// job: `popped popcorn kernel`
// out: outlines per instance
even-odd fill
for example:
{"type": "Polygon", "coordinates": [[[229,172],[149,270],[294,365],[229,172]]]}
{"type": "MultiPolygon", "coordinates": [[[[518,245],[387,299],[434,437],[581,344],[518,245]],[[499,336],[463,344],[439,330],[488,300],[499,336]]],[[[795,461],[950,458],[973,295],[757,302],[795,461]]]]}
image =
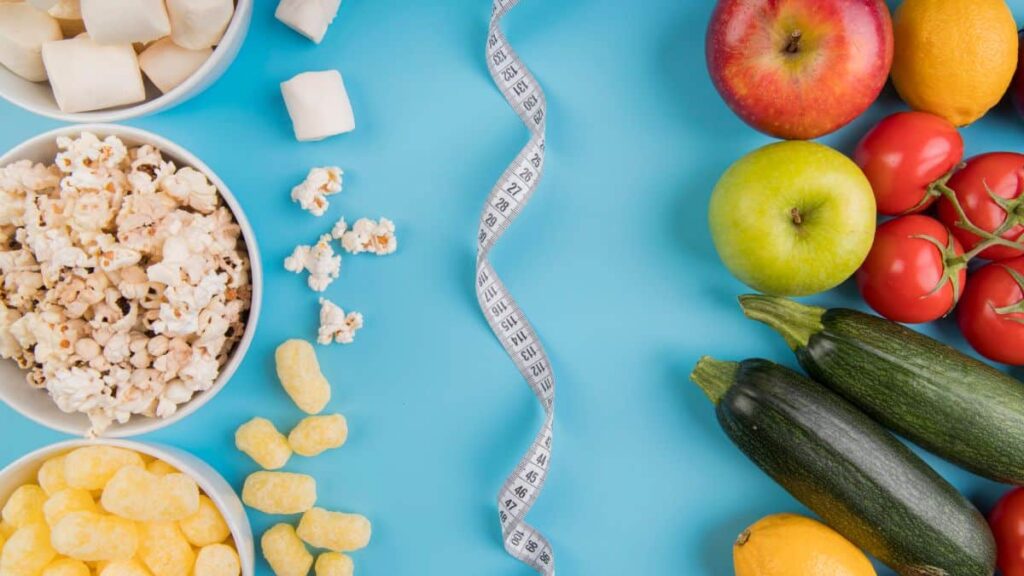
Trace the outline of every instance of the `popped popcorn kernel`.
{"type": "Polygon", "coordinates": [[[353,576],[354,572],[354,564],[351,558],[344,554],[337,552],[326,552],[320,554],[316,560],[315,567],[315,576],[353,576]]]}
{"type": "Polygon", "coordinates": [[[316,216],[322,216],[326,211],[329,205],[328,196],[342,192],[343,172],[339,167],[316,167],[311,169],[303,182],[293,188],[291,192],[291,201],[299,203],[302,208],[316,216]]]}
{"type": "Polygon", "coordinates": [[[13,533],[4,545],[2,555],[0,555],[0,574],[16,576],[31,576],[37,574],[56,557],[56,553],[50,541],[50,532],[44,523],[33,523],[20,528],[13,533]]]}
{"type": "Polygon", "coordinates": [[[72,487],[88,490],[102,490],[109,480],[122,468],[128,466],[144,466],[144,462],[139,454],[131,450],[111,446],[101,445],[81,447],[70,452],[64,457],[64,474],[67,484],[72,487]]]}
{"type": "Polygon", "coordinates": [[[286,439],[269,420],[257,417],[250,420],[237,429],[235,435],[235,444],[238,449],[249,456],[264,469],[271,470],[278,469],[284,466],[290,458],[292,451],[286,439]]]}
{"type": "Polygon", "coordinates": [[[314,547],[327,549],[337,552],[345,552],[357,550],[365,547],[370,541],[372,528],[369,520],[363,515],[328,511],[324,509],[314,507],[303,514],[296,532],[300,539],[314,547]]]}
{"type": "Polygon", "coordinates": [[[99,508],[89,491],[76,488],[66,488],[51,495],[43,505],[43,512],[47,525],[52,528],[66,515],[73,512],[99,512],[99,508]]]}
{"type": "Polygon", "coordinates": [[[91,572],[88,566],[82,561],[70,558],[60,558],[48,564],[42,571],[40,576],[91,576],[91,572]]]}
{"type": "Polygon", "coordinates": [[[264,533],[261,539],[261,547],[264,556],[276,576],[307,576],[313,564],[313,557],[298,537],[294,528],[290,525],[282,523],[274,526],[264,533]]]}
{"type": "Polygon", "coordinates": [[[153,522],[140,525],[141,538],[139,547],[138,556],[154,576],[189,576],[195,560],[195,552],[175,522],[153,522]]]}
{"type": "Polygon", "coordinates": [[[284,266],[286,270],[295,273],[308,272],[307,283],[310,288],[318,293],[324,291],[340,274],[342,260],[341,256],[336,255],[331,245],[331,234],[323,234],[314,246],[301,245],[297,246],[291,255],[285,259],[284,266]]]}
{"type": "Polygon", "coordinates": [[[4,521],[17,528],[44,521],[43,507],[47,498],[46,494],[40,486],[32,484],[27,484],[19,487],[12,493],[0,512],[4,521]]]}
{"type": "Polygon", "coordinates": [[[192,478],[180,473],[173,473],[160,476],[151,473],[141,466],[129,466],[121,469],[112,477],[103,490],[101,501],[103,508],[120,517],[142,522],[160,522],[181,520],[195,514],[199,509],[200,503],[198,486],[192,478]]]}
{"type": "Polygon", "coordinates": [[[209,497],[202,495],[199,499],[199,508],[194,514],[179,521],[179,526],[186,539],[194,546],[201,547],[221,543],[228,539],[231,535],[229,527],[216,506],[209,497]]]}
{"type": "Polygon", "coordinates": [[[64,456],[58,456],[45,461],[42,465],[37,474],[37,480],[39,485],[48,495],[52,495],[61,490],[67,487],[67,485],[64,474],[64,456]]]}
{"type": "Polygon", "coordinates": [[[130,559],[134,556],[139,545],[139,532],[134,522],[116,516],[92,512],[81,511],[68,513],[52,528],[51,541],[54,549],[62,555],[84,561],[101,561],[130,559]]]}
{"type": "Polygon", "coordinates": [[[382,217],[379,221],[363,218],[357,221],[350,230],[345,231],[341,236],[342,247],[351,254],[359,254],[365,252],[381,255],[387,255],[395,252],[398,246],[394,222],[382,217]]]}
{"type": "Polygon", "coordinates": [[[268,514],[294,514],[308,511],[316,502],[316,480],[310,476],[296,473],[261,471],[249,475],[244,482],[242,493],[242,500],[247,506],[268,514]]]}
{"type": "Polygon", "coordinates": [[[153,576],[142,563],[137,560],[127,560],[113,561],[105,564],[102,568],[97,570],[97,576],[153,576]]]}
{"type": "Polygon", "coordinates": [[[348,435],[347,422],[343,415],[337,414],[321,416],[309,416],[302,420],[290,433],[288,437],[288,442],[295,453],[308,457],[316,456],[329,449],[338,448],[344,444],[348,435]]]}
{"type": "Polygon", "coordinates": [[[363,327],[364,322],[362,314],[355,312],[346,314],[344,310],[325,298],[321,298],[320,321],[317,342],[322,345],[327,345],[333,342],[348,344],[353,342],[357,331],[363,327]]]}
{"type": "Polygon", "coordinates": [[[276,349],[275,358],[277,375],[286,392],[300,409],[308,414],[317,414],[327,405],[331,396],[331,387],[321,372],[313,345],[303,340],[293,339],[285,342],[276,349]]]}
{"type": "Polygon", "coordinates": [[[202,547],[197,554],[193,572],[193,576],[237,576],[241,573],[240,561],[237,553],[232,547],[221,544],[213,544],[202,547]]]}

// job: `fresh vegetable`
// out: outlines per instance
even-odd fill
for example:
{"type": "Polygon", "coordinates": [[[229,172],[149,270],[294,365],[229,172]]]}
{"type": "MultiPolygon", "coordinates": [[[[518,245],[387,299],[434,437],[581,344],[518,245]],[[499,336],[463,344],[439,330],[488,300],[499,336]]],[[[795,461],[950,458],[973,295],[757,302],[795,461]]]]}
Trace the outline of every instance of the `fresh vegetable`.
{"type": "Polygon", "coordinates": [[[834,530],[816,520],[793,514],[778,514],[763,518],[742,532],[733,546],[735,576],[875,576],[876,572],[867,557],[856,547],[834,530]]]}
{"type": "Polygon", "coordinates": [[[956,127],[943,118],[929,113],[911,111],[893,114],[882,120],[863,137],[856,149],[854,159],[864,172],[871,184],[874,192],[879,213],[892,216],[925,211],[941,194],[940,187],[946,182],[962,159],[964,151],[964,142],[956,127]]]}
{"type": "Polygon", "coordinates": [[[976,351],[993,361],[1016,365],[1024,365],[1024,297],[1024,258],[1017,258],[988,264],[972,273],[970,284],[958,309],[958,321],[962,334],[976,351]]]}
{"type": "Polygon", "coordinates": [[[891,321],[844,308],[827,310],[776,297],[747,295],[739,299],[747,317],[766,323],[783,336],[808,374],[848,399],[884,425],[921,446],[977,474],[1002,482],[1024,483],[1024,386],[1021,382],[953,348],[891,321]]]}
{"type": "Polygon", "coordinates": [[[783,142],[764,147],[744,157],[728,169],[716,186],[710,201],[709,224],[716,249],[724,264],[738,279],[760,291],[782,295],[807,295],[830,289],[850,277],[864,260],[871,246],[876,224],[875,202],[869,182],[851,160],[827,146],[806,142],[783,142]]]}
{"type": "Polygon", "coordinates": [[[991,576],[995,563],[995,545],[984,518],[966,499],[901,442],[845,400],[824,387],[788,369],[764,360],[749,360],[738,364],[703,358],[691,376],[715,404],[718,421],[731,440],[766,473],[848,539],[905,576],[940,575],[991,576]]]}
{"type": "Polygon", "coordinates": [[[989,521],[997,546],[998,566],[1003,576],[1024,576],[1024,489],[1018,487],[1007,492],[997,504],[990,514],[989,521]]]}
{"type": "Polygon", "coordinates": [[[948,187],[953,191],[958,202],[954,203],[948,198],[943,198],[938,205],[938,217],[957,237],[968,252],[974,252],[985,239],[997,243],[976,252],[980,257],[993,260],[1012,258],[1024,254],[1024,246],[1016,242],[1024,233],[1024,199],[1021,194],[1024,183],[1024,155],[1006,152],[996,152],[977,156],[967,161],[966,165],[952,176],[948,182],[948,187]]]}
{"type": "Polygon", "coordinates": [[[899,322],[916,323],[933,321],[946,315],[953,309],[967,280],[967,272],[961,245],[939,221],[923,215],[908,215],[891,220],[878,227],[871,251],[856,275],[857,284],[864,299],[873,309],[886,318],[899,322]]]}

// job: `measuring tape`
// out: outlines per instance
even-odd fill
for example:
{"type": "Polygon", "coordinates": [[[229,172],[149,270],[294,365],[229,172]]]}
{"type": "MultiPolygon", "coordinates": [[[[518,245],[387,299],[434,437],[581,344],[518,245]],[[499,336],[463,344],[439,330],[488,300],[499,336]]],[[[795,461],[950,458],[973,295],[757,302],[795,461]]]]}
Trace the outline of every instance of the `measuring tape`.
{"type": "Polygon", "coordinates": [[[546,101],[542,88],[508,43],[500,27],[501,20],[520,0],[494,0],[486,51],[489,70],[499,89],[530,131],[530,140],[503,174],[488,196],[482,213],[478,238],[477,274],[477,295],[480,306],[491,328],[545,409],[545,422],[526,454],[506,480],[498,495],[498,510],[505,548],[509,554],[546,576],[554,576],[554,552],[547,539],[524,520],[538,498],[548,474],[552,445],[552,425],[554,417],[555,382],[550,362],[537,335],[525,315],[508,292],[488,260],[490,250],[526,205],[541,180],[545,156],[546,101]]]}

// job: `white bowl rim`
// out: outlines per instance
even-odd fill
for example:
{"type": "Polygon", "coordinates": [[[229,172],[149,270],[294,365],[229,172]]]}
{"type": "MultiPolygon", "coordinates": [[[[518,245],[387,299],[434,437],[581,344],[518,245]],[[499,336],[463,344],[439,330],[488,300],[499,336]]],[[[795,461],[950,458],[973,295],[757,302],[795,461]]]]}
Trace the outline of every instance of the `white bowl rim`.
{"type": "Polygon", "coordinates": [[[231,50],[232,45],[236,42],[244,42],[250,24],[254,0],[237,0],[234,14],[223,36],[211,55],[197,70],[184,81],[170,91],[137,104],[106,110],[72,113],[64,113],[59,108],[39,105],[33,101],[14,97],[0,89],[0,97],[14,105],[38,115],[57,120],[74,123],[104,123],[117,122],[148,115],[178,103],[192,92],[193,88],[204,80],[218,68],[218,64],[230,53],[236,55],[239,49],[231,50]]]}
{"type": "MultiPolygon", "coordinates": [[[[102,435],[103,439],[126,438],[149,433],[167,427],[189,416],[203,406],[221,391],[231,379],[244,358],[253,340],[261,311],[263,280],[260,253],[254,231],[240,204],[227,186],[214,171],[188,150],[172,141],[148,131],[128,126],[111,124],[88,124],[63,126],[38,135],[24,141],[0,156],[0,167],[21,159],[17,156],[20,151],[44,141],[55,141],[58,137],[76,135],[82,132],[91,132],[101,136],[111,135],[154,144],[163,152],[181,162],[181,166],[190,166],[205,174],[216,187],[240,226],[250,261],[251,303],[243,336],[236,345],[214,384],[208,390],[198,393],[186,403],[182,404],[174,414],[166,418],[153,418],[137,415],[125,425],[114,422],[102,435]]],[[[3,402],[27,418],[52,430],[76,436],[82,436],[83,429],[58,424],[24,410],[2,398],[3,402]]],[[[60,409],[53,403],[54,410],[60,409]]]]}
{"type": "MultiPolygon", "coordinates": [[[[80,447],[104,445],[132,450],[164,461],[193,479],[206,496],[210,498],[229,526],[242,567],[241,576],[250,576],[255,573],[255,565],[254,550],[248,548],[244,557],[238,549],[238,542],[253,542],[254,536],[247,514],[243,513],[240,524],[225,514],[226,506],[220,491],[212,487],[204,477],[204,471],[198,471],[188,462],[178,457],[176,453],[167,449],[180,451],[203,463],[230,488],[230,483],[214,468],[197,456],[181,449],[151,443],[132,440],[105,438],[95,439],[74,439],[61,441],[40,447],[22,456],[0,469],[0,478],[7,476],[12,470],[33,464],[80,447]]],[[[243,511],[245,507],[232,487],[232,493],[243,511]]]]}

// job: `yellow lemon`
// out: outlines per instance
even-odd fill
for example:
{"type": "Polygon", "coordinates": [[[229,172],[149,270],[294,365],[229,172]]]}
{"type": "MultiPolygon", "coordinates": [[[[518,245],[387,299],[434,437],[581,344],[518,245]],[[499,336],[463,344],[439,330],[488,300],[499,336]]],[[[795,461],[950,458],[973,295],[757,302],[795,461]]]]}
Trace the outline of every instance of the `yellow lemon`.
{"type": "Polygon", "coordinates": [[[781,514],[766,517],[751,526],[740,535],[733,547],[735,576],[877,576],[873,566],[863,553],[839,534],[824,524],[802,516],[790,514],[781,514]]]}
{"type": "Polygon", "coordinates": [[[891,75],[896,89],[900,95],[912,108],[941,116],[958,126],[964,126],[980,118],[1001,100],[1011,83],[1017,66],[1018,54],[1018,37],[1014,18],[1004,0],[905,0],[896,11],[894,19],[895,52],[891,75]]]}

